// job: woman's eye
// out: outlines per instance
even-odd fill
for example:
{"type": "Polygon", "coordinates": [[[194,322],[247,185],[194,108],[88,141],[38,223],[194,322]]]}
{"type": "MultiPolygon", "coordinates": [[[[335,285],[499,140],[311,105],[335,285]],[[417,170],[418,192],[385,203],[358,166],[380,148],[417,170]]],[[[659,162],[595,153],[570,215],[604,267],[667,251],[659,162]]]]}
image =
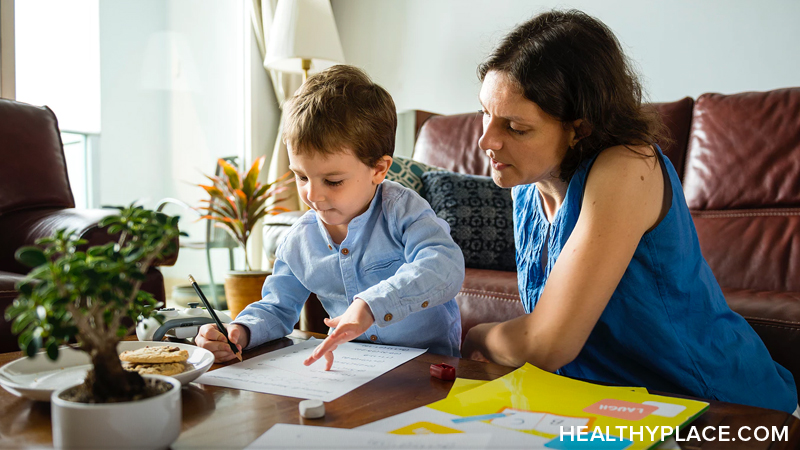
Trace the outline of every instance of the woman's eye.
{"type": "Polygon", "coordinates": [[[526,131],[522,130],[517,130],[510,126],[508,126],[508,130],[513,133],[517,135],[523,135],[527,132],[526,131]]]}
{"type": "Polygon", "coordinates": [[[306,182],[308,180],[307,177],[296,175],[296,176],[299,181],[306,182]]]}
{"type": "Polygon", "coordinates": [[[326,180],[326,183],[330,186],[338,186],[342,184],[343,182],[343,180],[336,181],[326,180]]]}

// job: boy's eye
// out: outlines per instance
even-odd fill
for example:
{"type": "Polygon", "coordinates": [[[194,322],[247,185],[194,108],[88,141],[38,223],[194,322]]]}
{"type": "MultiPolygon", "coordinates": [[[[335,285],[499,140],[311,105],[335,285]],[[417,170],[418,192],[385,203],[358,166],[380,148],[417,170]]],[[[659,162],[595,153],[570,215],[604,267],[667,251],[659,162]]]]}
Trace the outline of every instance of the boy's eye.
{"type": "Polygon", "coordinates": [[[307,177],[298,175],[296,175],[297,179],[301,181],[305,182],[307,181],[307,177]]]}
{"type": "Polygon", "coordinates": [[[343,180],[335,181],[330,180],[326,180],[326,184],[327,184],[330,186],[338,186],[342,184],[343,182],[343,180]]]}

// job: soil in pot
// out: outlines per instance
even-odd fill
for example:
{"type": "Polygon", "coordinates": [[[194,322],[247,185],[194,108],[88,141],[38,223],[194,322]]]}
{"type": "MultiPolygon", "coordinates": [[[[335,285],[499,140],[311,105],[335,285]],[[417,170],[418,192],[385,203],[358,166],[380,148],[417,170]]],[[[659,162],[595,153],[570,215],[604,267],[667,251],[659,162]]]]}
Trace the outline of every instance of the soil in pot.
{"type": "MultiPolygon", "coordinates": [[[[145,378],[144,380],[145,386],[143,392],[131,398],[125,399],[118,398],[116,399],[110,399],[103,403],[114,403],[141,400],[156,396],[166,392],[173,388],[171,384],[162,380],[157,379],[145,378]]],[[[75,386],[64,391],[59,397],[65,401],[81,403],[98,403],[93,397],[91,392],[85,383],[75,386]]]]}

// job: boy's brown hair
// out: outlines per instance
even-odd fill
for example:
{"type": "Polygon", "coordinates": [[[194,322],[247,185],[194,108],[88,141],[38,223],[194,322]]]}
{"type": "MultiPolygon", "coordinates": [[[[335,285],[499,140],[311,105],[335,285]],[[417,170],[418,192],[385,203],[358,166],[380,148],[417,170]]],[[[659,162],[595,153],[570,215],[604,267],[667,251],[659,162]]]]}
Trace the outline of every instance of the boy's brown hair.
{"type": "Polygon", "coordinates": [[[346,65],[336,65],[309,77],[299,90],[284,106],[286,115],[283,132],[285,142],[291,145],[293,151],[300,154],[314,152],[326,155],[342,152],[346,147],[352,150],[357,158],[369,167],[374,167],[383,155],[393,156],[397,119],[394,102],[387,91],[373,82],[361,69],[346,65]]]}

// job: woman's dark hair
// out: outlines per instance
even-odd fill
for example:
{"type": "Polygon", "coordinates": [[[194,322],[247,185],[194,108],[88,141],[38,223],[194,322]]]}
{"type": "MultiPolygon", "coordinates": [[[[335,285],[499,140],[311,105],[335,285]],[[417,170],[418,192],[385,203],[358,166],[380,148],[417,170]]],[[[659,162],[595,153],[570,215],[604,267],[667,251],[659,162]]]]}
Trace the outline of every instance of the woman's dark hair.
{"type": "Polygon", "coordinates": [[[560,166],[559,178],[567,183],[582,162],[593,157],[606,148],[617,145],[648,145],[662,139],[663,124],[654,109],[642,107],[642,88],[617,39],[608,27],[598,20],[580,11],[549,11],[539,15],[515,28],[477,69],[481,82],[490,70],[505,73],[518,83],[527,99],[534,102],[545,112],[566,124],[582,118],[592,131],[568,150],[560,166]]]}

